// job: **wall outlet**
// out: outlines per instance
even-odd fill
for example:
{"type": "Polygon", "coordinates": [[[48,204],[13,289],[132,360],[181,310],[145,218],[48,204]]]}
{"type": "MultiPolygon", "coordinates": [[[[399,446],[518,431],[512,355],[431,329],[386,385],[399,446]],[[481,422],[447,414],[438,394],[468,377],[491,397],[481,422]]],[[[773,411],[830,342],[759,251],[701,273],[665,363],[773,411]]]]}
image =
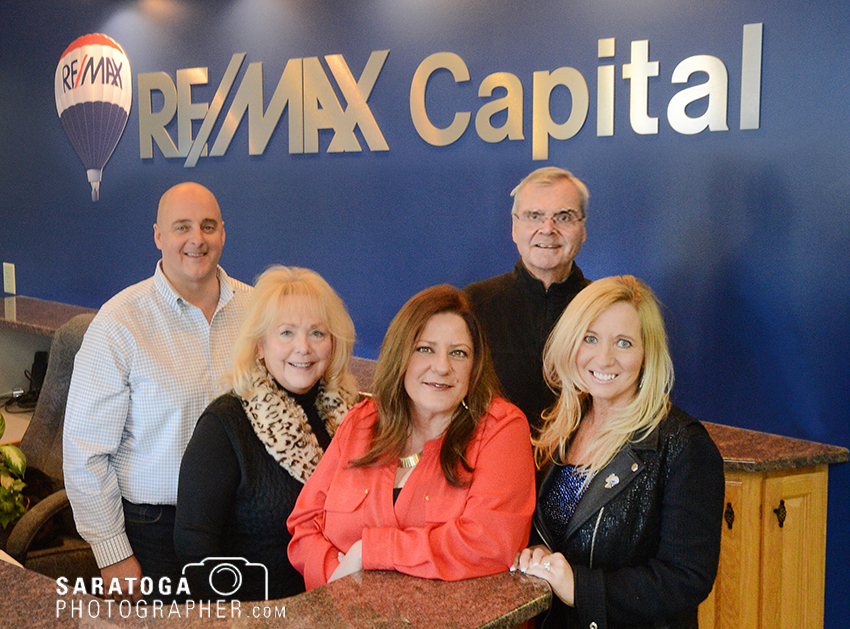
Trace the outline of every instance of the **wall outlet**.
{"type": "Polygon", "coordinates": [[[16,294],[15,265],[12,263],[3,262],[3,275],[4,293],[13,295],[16,294]]]}

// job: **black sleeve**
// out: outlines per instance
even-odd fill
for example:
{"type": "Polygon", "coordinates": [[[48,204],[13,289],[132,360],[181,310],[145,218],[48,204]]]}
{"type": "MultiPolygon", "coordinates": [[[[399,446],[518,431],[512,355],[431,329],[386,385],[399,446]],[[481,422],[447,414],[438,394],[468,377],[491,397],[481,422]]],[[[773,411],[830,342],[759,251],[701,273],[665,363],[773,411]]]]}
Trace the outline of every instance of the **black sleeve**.
{"type": "Polygon", "coordinates": [[[695,422],[687,427],[688,437],[686,445],[671,462],[663,496],[663,517],[657,554],[644,565],[607,571],[574,565],[575,581],[575,604],[582,626],[587,627],[593,622],[601,629],[607,626],[607,621],[623,624],[671,619],[684,614],[693,613],[710,592],[715,579],[718,565],[725,484],[722,458],[714,443],[701,424],[695,422]]]}
{"type": "Polygon", "coordinates": [[[231,443],[218,416],[208,408],[199,420],[185,452],[180,468],[174,540],[176,554],[183,559],[196,561],[205,557],[219,554],[227,522],[233,517],[232,508],[236,491],[240,481],[239,466],[231,443]]]}

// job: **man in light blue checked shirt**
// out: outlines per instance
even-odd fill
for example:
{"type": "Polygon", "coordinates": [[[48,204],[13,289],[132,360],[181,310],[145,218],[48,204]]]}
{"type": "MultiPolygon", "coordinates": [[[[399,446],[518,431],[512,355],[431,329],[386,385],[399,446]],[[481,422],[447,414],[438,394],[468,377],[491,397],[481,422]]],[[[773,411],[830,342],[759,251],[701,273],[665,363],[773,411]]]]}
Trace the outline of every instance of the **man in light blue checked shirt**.
{"type": "MultiPolygon", "coordinates": [[[[199,416],[214,396],[216,382],[231,366],[231,348],[243,318],[251,287],[228,277],[218,263],[226,237],[218,203],[210,191],[197,183],[182,183],[171,188],[160,198],[153,240],[163,254],[152,277],[124,290],[103,305],[91,324],[76,358],[68,399],[64,431],[64,477],[79,532],[91,545],[107,589],[116,577],[123,590],[112,598],[139,601],[141,577],[152,577],[154,584],[169,576],[173,594],[182,570],[173,548],[173,523],[181,458],[199,416]]],[[[155,591],[151,598],[164,598],[155,591]]]]}

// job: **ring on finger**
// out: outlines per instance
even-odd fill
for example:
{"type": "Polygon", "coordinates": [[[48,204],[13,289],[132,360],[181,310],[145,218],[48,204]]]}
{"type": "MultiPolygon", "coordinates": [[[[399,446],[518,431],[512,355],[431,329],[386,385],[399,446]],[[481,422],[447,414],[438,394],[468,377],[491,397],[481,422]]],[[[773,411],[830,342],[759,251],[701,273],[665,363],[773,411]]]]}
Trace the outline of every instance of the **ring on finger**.
{"type": "Polygon", "coordinates": [[[548,560],[544,562],[543,566],[545,571],[550,572],[551,572],[551,565],[549,561],[548,560]]]}

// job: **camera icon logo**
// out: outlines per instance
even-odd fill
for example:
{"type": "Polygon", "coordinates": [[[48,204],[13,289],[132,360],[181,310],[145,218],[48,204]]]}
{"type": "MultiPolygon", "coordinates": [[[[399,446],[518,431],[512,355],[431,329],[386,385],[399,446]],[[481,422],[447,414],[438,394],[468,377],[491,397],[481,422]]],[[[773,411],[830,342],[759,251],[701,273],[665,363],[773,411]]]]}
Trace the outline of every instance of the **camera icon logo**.
{"type": "Polygon", "coordinates": [[[268,600],[268,571],[265,565],[258,563],[252,563],[242,557],[208,557],[198,563],[185,564],[183,574],[189,582],[193,599],[214,598],[218,597],[227,600],[268,600]]]}

